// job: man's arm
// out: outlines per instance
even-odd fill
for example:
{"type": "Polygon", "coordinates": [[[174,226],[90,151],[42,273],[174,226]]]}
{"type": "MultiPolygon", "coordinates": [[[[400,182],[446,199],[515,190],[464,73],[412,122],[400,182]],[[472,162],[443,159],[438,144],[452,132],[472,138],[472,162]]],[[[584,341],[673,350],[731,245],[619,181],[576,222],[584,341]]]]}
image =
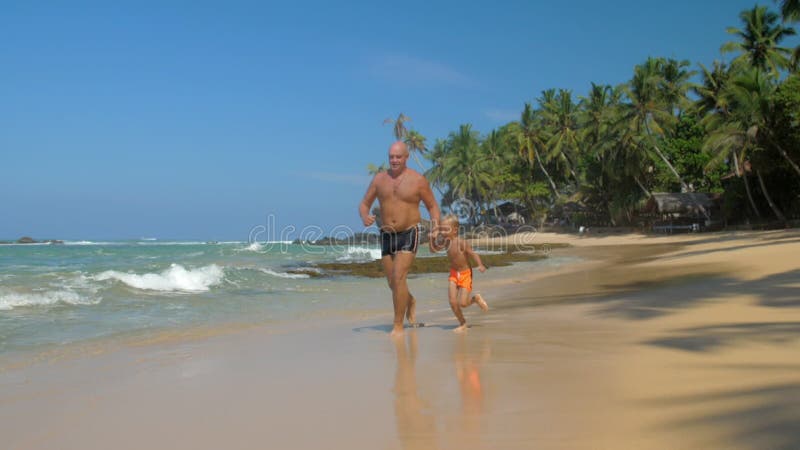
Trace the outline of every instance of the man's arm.
{"type": "Polygon", "coordinates": [[[430,239],[434,239],[438,233],[438,228],[441,217],[440,209],[428,182],[423,175],[422,179],[421,198],[427,209],[428,210],[431,222],[431,228],[430,239]]]}
{"type": "Polygon", "coordinates": [[[378,175],[376,175],[371,182],[359,206],[359,213],[364,226],[371,226],[375,221],[375,216],[370,214],[370,209],[377,196],[376,179],[378,175]]]}

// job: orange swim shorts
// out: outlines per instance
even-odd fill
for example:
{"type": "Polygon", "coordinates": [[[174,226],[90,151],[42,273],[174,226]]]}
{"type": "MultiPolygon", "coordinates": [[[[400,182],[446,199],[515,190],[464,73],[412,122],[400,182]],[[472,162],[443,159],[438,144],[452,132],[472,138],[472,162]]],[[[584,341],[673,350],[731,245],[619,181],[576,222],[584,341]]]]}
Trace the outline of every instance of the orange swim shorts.
{"type": "Polygon", "coordinates": [[[472,268],[461,271],[457,271],[451,268],[449,277],[448,279],[456,284],[456,286],[472,291],[472,268]]]}

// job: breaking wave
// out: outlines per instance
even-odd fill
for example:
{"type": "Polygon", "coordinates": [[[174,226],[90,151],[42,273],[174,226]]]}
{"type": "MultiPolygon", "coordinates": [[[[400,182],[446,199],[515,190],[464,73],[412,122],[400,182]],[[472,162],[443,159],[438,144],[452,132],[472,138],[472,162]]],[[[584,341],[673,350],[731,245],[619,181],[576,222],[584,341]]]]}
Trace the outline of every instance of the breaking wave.
{"type": "Polygon", "coordinates": [[[143,274],[125,273],[111,270],[103,272],[93,278],[99,281],[114,279],[136,289],[160,291],[180,291],[189,292],[208,291],[210,287],[218,284],[223,280],[224,270],[215,264],[193,269],[187,269],[178,264],[172,264],[169,268],[159,273],[147,273],[143,274]]]}
{"type": "Polygon", "coordinates": [[[87,298],[73,291],[65,290],[53,290],[55,291],[33,292],[22,293],[18,292],[0,292],[0,310],[11,310],[18,307],[43,306],[49,306],[58,304],[75,305],[90,305],[100,303],[100,298],[87,298]]]}

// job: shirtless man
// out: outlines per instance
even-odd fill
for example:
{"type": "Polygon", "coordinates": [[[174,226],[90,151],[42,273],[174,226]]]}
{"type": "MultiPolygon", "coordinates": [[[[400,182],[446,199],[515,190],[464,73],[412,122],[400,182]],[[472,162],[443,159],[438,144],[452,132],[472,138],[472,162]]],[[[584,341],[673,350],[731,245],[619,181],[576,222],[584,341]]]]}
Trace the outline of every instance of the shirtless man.
{"type": "Polygon", "coordinates": [[[421,174],[407,167],[409,152],[404,142],[398,141],[389,146],[389,171],[379,172],[372,180],[359,206],[359,212],[364,225],[369,226],[375,222],[375,216],[370,215],[370,209],[375,199],[379,200],[381,224],[382,263],[392,295],[394,310],[394,321],[391,336],[402,335],[404,318],[407,317],[410,323],[415,324],[415,300],[408,290],[407,275],[415,257],[419,242],[420,200],[424,203],[430,215],[432,229],[430,238],[434,240],[440,218],[440,210],[427,180],[421,174]]]}

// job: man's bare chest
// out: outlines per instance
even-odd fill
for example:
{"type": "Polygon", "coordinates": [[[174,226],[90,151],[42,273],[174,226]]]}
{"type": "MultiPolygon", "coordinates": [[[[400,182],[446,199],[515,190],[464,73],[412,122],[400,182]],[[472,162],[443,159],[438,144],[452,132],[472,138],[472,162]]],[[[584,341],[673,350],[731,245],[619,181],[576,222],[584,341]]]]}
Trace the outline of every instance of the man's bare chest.
{"type": "Polygon", "coordinates": [[[400,180],[398,181],[390,178],[377,186],[377,194],[378,198],[381,202],[392,201],[399,201],[411,203],[419,203],[420,199],[419,191],[413,184],[410,180],[400,180]]]}

